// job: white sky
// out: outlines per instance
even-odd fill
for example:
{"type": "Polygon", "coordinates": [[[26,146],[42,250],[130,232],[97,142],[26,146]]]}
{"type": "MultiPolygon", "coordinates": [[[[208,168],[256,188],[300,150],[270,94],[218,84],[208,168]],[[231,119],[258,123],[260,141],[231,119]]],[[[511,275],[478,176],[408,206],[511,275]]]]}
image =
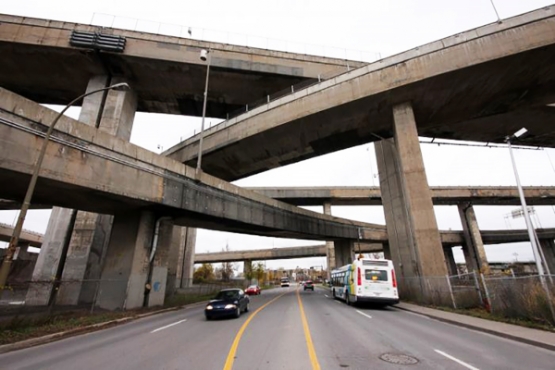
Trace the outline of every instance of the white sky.
{"type": "MultiPolygon", "coordinates": [[[[329,0],[241,1],[210,0],[200,1],[146,1],[106,0],[69,2],[61,0],[20,0],[0,3],[0,13],[76,22],[139,28],[146,31],[185,32],[190,26],[195,38],[206,38],[292,51],[311,52],[332,56],[346,56],[355,59],[371,58],[376,53],[387,56],[472,28],[496,21],[496,16],[490,0],[391,0],[387,1],[367,0],[351,1],[347,4],[329,0]]],[[[242,186],[319,186],[378,185],[376,163],[372,144],[368,144],[270,171],[236,182],[242,186]]],[[[422,144],[429,185],[515,185],[507,149],[498,149],[422,144]]],[[[200,118],[137,113],[131,140],[135,144],[156,152],[166,149],[200,129],[200,118]]],[[[219,251],[227,245],[234,250],[317,244],[313,241],[298,241],[198,230],[197,252],[219,251]]],[[[523,185],[555,185],[555,150],[516,150],[516,159],[523,185]]],[[[523,220],[505,217],[514,207],[475,207],[481,229],[521,229],[525,227],[523,220]]],[[[531,260],[533,255],[527,242],[485,247],[490,261],[513,261],[517,252],[519,260],[531,260]]],[[[337,216],[364,221],[385,224],[382,207],[333,207],[332,213],[337,216]]],[[[501,19],[549,5],[551,1],[533,0],[495,0],[501,19]]],[[[461,224],[456,207],[435,207],[439,228],[461,230],[461,224]]],[[[266,266],[291,268],[325,265],[325,257],[294,260],[268,261],[266,266]]],[[[27,216],[25,228],[41,232],[45,231],[50,211],[33,211],[27,216]]],[[[555,207],[536,207],[537,215],[534,220],[540,227],[555,227],[555,207]]],[[[0,222],[14,223],[16,212],[0,212],[0,222]]],[[[71,117],[78,117],[79,108],[70,110],[71,117]]],[[[462,262],[462,252],[455,251],[456,259],[462,262]]],[[[207,123],[217,124],[218,119],[208,119],[207,123]]],[[[321,207],[308,207],[321,213],[321,207]]]]}

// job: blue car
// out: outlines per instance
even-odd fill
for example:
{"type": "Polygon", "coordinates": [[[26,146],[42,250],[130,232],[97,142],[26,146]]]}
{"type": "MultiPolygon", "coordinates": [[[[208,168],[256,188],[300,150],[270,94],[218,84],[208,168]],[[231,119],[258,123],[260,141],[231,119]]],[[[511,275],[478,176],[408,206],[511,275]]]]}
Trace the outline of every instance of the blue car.
{"type": "Polygon", "coordinates": [[[205,308],[205,315],[207,320],[219,317],[225,317],[232,316],[238,318],[242,312],[248,312],[250,300],[249,298],[242,289],[224,289],[219,292],[207,305],[205,308]]]}

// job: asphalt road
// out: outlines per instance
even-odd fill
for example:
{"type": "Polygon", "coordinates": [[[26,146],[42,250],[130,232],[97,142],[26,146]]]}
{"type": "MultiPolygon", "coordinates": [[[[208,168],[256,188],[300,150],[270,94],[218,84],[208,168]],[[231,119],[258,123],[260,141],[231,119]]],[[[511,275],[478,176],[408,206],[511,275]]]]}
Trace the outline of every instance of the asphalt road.
{"type": "Polygon", "coordinates": [[[202,306],[153,316],[101,331],[78,336],[36,347],[0,355],[0,369],[54,369],[58,370],[91,369],[294,369],[472,369],[555,369],[555,352],[465,329],[393,308],[384,309],[351,307],[327,297],[328,291],[321,289],[304,292],[292,287],[264,291],[262,295],[252,297],[250,311],[239,318],[205,321],[202,306]],[[409,365],[395,362],[416,362],[409,365]]]}

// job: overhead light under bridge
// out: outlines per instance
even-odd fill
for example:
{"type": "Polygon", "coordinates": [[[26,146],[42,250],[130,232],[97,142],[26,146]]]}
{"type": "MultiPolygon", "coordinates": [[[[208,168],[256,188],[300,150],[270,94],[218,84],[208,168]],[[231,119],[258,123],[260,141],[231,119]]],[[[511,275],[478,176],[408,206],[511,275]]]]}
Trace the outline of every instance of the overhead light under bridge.
{"type": "Polygon", "coordinates": [[[79,47],[112,52],[123,52],[126,44],[126,38],[122,36],[110,35],[98,33],[88,32],[73,31],[70,38],[70,46],[79,47]]]}

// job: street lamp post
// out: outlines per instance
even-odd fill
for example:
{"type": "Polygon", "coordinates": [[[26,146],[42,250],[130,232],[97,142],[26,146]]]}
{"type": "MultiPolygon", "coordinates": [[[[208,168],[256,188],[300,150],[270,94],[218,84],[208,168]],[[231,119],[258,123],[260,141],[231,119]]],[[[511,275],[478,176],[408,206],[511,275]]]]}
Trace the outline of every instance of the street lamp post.
{"type": "Polygon", "coordinates": [[[202,114],[201,128],[199,142],[199,147],[198,151],[196,173],[197,179],[200,174],[202,162],[202,153],[204,130],[205,118],[206,112],[207,100],[207,96],[209,80],[209,76],[211,60],[211,50],[202,49],[200,53],[200,59],[207,62],[207,68],[205,85],[202,114]]]}
{"type": "Polygon", "coordinates": [[[535,232],[532,226],[527,206],[522,187],[521,185],[511,144],[512,140],[517,139],[521,137],[527,133],[527,129],[523,128],[510,136],[507,136],[505,140],[507,142],[511,158],[513,170],[517,184],[518,191],[521,203],[523,209],[523,213],[531,244],[533,253],[537,268],[538,273],[543,279],[544,271],[541,257],[536,240],[535,232]]]}
{"type": "Polygon", "coordinates": [[[30,206],[30,202],[33,195],[38,176],[45,154],[48,142],[55,126],[64,113],[76,102],[90,95],[107,90],[114,90],[125,91],[131,89],[127,83],[118,83],[110,86],[85,93],[70,102],[66,106],[55,118],[49,127],[46,133],[39,156],[35,164],[30,182],[11,238],[4,259],[0,268],[0,290],[2,290],[6,283],[11,265],[18,243],[27,212],[30,206]]]}

